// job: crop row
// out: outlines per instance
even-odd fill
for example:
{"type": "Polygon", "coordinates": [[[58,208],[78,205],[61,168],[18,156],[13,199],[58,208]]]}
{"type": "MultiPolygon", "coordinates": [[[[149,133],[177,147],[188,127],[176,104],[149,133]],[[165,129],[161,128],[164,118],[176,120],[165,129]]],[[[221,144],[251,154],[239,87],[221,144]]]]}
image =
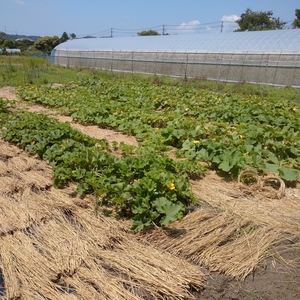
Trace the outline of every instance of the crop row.
{"type": "Polygon", "coordinates": [[[87,80],[79,82],[74,82],[59,88],[48,86],[35,87],[31,86],[20,88],[19,93],[23,99],[60,110],[64,114],[71,115],[74,120],[86,124],[95,124],[102,128],[108,128],[120,131],[137,137],[141,142],[142,147],[156,151],[165,151],[176,147],[178,157],[183,157],[192,162],[205,162],[212,168],[236,178],[242,169],[251,168],[264,172],[276,172],[283,180],[292,181],[299,178],[300,152],[300,137],[299,133],[300,115],[300,109],[294,103],[287,100],[283,102],[276,99],[265,99],[255,96],[247,96],[223,94],[189,88],[133,82],[122,80],[112,80],[106,81],[87,80]]]}
{"type": "MultiPolygon", "coordinates": [[[[5,125],[2,129],[2,137],[31,153],[38,155],[52,166],[54,174],[54,183],[57,187],[65,185],[71,182],[77,183],[77,190],[79,194],[92,193],[96,196],[96,205],[105,205],[109,208],[116,211],[121,215],[132,218],[134,230],[141,230],[146,226],[154,224],[166,227],[170,222],[181,218],[185,212],[188,205],[196,200],[190,190],[188,179],[189,173],[188,166],[180,161],[176,162],[164,154],[160,154],[146,149],[136,149],[135,155],[126,155],[119,157],[112,154],[107,140],[97,140],[83,134],[71,128],[69,123],[60,123],[55,119],[47,117],[46,115],[26,112],[10,114],[4,102],[0,100],[0,114],[7,115],[5,125]]],[[[203,169],[199,166],[198,171],[202,173],[203,169]]]]}

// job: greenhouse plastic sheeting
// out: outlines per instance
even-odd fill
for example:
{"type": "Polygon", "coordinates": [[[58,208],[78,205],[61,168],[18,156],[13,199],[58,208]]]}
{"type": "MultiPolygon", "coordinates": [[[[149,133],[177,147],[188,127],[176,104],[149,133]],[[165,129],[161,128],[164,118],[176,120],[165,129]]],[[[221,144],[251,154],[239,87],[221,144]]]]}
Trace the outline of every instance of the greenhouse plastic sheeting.
{"type": "Polygon", "coordinates": [[[70,40],[57,46],[54,50],[60,50],[99,51],[103,50],[126,51],[182,51],[186,52],[205,51],[261,51],[300,51],[300,29],[291,29],[289,30],[255,31],[249,32],[234,32],[230,33],[204,34],[170,35],[158,36],[142,36],[130,37],[108,38],[87,38],[70,40]]]}

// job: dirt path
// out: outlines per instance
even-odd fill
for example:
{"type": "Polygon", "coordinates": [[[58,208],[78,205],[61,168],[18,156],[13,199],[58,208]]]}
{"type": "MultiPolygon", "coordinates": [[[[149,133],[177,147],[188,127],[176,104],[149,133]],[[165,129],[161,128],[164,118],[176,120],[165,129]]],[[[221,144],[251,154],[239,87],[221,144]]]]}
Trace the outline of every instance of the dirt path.
{"type": "MultiPolygon", "coordinates": [[[[17,287],[20,280],[26,288],[26,274],[32,272],[36,266],[24,265],[30,255],[38,259],[31,246],[27,259],[18,253],[13,256],[14,249],[21,249],[24,244],[36,243],[46,251],[51,246],[54,256],[35,261],[41,268],[36,277],[42,277],[54,290],[58,283],[64,293],[69,285],[89,292],[90,287],[63,272],[60,276],[59,270],[67,267],[61,264],[65,259],[64,253],[54,247],[58,240],[64,240],[65,236],[74,235],[76,239],[66,239],[75,248],[69,253],[69,248],[61,248],[68,252],[68,270],[78,268],[78,261],[74,257],[82,256],[83,248],[85,260],[96,249],[85,246],[95,238],[104,245],[109,244],[110,249],[116,247],[121,236],[129,238],[131,249],[140,247],[139,251],[145,253],[151,251],[173,266],[163,253],[170,253],[179,274],[186,268],[199,279],[199,287],[204,282],[204,290],[197,292],[193,291],[195,299],[276,299],[300,299],[300,192],[299,185],[294,188],[286,188],[281,198],[267,194],[261,188],[250,191],[235,182],[226,182],[214,172],[210,172],[200,180],[191,181],[193,191],[201,202],[201,207],[188,215],[182,220],[171,224],[170,232],[158,231],[132,240],[132,234],[128,229],[128,223],[106,219],[102,228],[98,223],[100,219],[94,219],[93,200],[88,198],[84,201],[73,194],[72,187],[61,190],[54,190],[51,185],[51,169],[43,162],[32,157],[15,147],[0,141],[0,189],[0,228],[3,233],[0,242],[0,295],[5,290],[1,285],[1,278],[4,277],[6,293],[9,285],[10,299],[20,294],[26,299],[35,299],[34,295],[24,288],[17,287]],[[28,240],[28,228],[36,228],[35,242],[28,240]],[[199,266],[206,276],[189,267],[188,261],[199,266]],[[57,282],[45,274],[54,268],[57,282]],[[47,235],[53,235],[53,227],[58,231],[51,240],[47,241],[47,235]],[[242,277],[247,274],[245,281],[238,281],[234,277],[242,277]],[[91,237],[86,233],[97,225],[97,231],[91,231],[91,237]],[[18,263],[8,267],[12,257],[18,263]],[[149,242],[156,248],[145,250],[149,242]],[[19,267],[23,274],[15,274],[19,267]],[[5,257],[2,253],[9,253],[5,257]]],[[[30,106],[17,98],[12,87],[0,88],[0,98],[18,101],[18,107],[33,111],[43,111],[63,122],[70,122],[72,127],[98,139],[105,138],[110,142],[115,141],[137,146],[138,142],[134,138],[109,130],[104,130],[96,126],[85,126],[74,123],[70,117],[60,115],[41,106],[35,105],[30,106]]],[[[133,253],[121,243],[122,249],[116,254],[126,261],[126,250],[142,264],[140,255],[133,253]]],[[[87,269],[79,268],[82,278],[93,278],[85,272],[97,266],[92,261],[88,261],[87,269]]],[[[183,277],[178,277],[180,292],[185,295],[183,298],[174,296],[174,299],[184,299],[188,291],[181,284],[183,277]]],[[[121,270],[120,262],[112,261],[117,273],[121,270]]],[[[138,294],[135,298],[128,297],[127,290],[121,290],[127,299],[141,299],[138,294]]],[[[71,292],[64,299],[77,299],[76,295],[71,292]]],[[[139,293],[145,292],[145,286],[139,285],[139,293]]],[[[117,253],[101,252],[108,257],[117,253]]],[[[115,278],[120,288],[125,284],[115,278]]],[[[156,282],[155,289],[165,289],[156,282]]],[[[50,295],[48,299],[57,299],[57,292],[54,297],[50,295]]],[[[94,299],[84,295],[81,299],[94,299]]],[[[150,262],[153,256],[146,258],[150,262]]],[[[156,268],[161,269],[158,262],[156,268]]],[[[30,289],[35,290],[34,284],[30,289]]],[[[50,293],[45,289],[44,294],[50,293]]],[[[147,269],[150,265],[143,265],[147,269]]],[[[169,285],[174,287],[170,280],[169,285]]],[[[99,281],[104,279],[97,277],[99,281]]]]}
{"type": "Polygon", "coordinates": [[[29,105],[25,102],[20,100],[15,93],[15,87],[4,87],[0,89],[0,97],[7,100],[13,100],[18,101],[18,107],[25,109],[31,112],[46,112],[49,116],[57,118],[61,122],[69,122],[72,127],[77,130],[85,134],[98,139],[107,139],[110,143],[114,141],[119,142],[117,143],[123,142],[128,145],[134,146],[138,146],[138,142],[134,137],[125,135],[121,133],[106,129],[102,129],[97,126],[86,126],[73,122],[71,117],[61,115],[55,111],[51,110],[39,105],[29,105]]]}
{"type": "Polygon", "coordinates": [[[1,87],[0,90],[0,98],[2,98],[6,100],[18,100],[18,98],[16,94],[15,93],[15,87],[9,86],[5,86],[7,87],[1,87]]]}

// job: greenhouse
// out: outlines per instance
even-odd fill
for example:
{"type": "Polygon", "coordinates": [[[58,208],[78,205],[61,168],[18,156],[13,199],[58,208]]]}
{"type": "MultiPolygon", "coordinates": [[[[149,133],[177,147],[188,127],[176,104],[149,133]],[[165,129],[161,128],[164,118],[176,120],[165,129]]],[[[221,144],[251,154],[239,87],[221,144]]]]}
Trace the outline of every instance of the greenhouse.
{"type": "Polygon", "coordinates": [[[57,46],[51,53],[51,63],[69,67],[96,68],[124,72],[155,74],[186,78],[197,78],[228,82],[244,82],[275,85],[280,86],[291,86],[300,87],[300,29],[283,30],[197,34],[123,37],[117,38],[87,38],[70,40],[57,46]]]}

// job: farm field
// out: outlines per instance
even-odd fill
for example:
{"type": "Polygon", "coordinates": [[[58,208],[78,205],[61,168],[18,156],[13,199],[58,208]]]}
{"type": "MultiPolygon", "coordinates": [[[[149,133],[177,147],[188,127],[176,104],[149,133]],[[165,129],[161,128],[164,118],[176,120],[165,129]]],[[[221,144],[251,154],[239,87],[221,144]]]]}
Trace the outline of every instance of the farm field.
{"type": "Polygon", "coordinates": [[[185,85],[170,85],[159,82],[133,81],[129,78],[90,77],[57,84],[26,84],[17,88],[5,87],[0,89],[1,143],[1,211],[4,215],[1,230],[1,240],[0,279],[0,295],[9,299],[20,296],[27,300],[42,297],[57,299],[174,299],[298,299],[300,294],[298,285],[299,279],[300,190],[299,185],[300,142],[298,126],[300,118],[299,106],[292,101],[252,95],[208,91],[185,85]],[[33,256],[33,263],[42,266],[30,283],[27,278],[34,266],[28,263],[33,256]],[[38,277],[48,283],[41,292],[38,288],[38,277]],[[99,275],[109,277],[110,288],[104,290],[105,280],[99,275]],[[28,248],[25,256],[21,250],[25,243],[28,248]]]}

